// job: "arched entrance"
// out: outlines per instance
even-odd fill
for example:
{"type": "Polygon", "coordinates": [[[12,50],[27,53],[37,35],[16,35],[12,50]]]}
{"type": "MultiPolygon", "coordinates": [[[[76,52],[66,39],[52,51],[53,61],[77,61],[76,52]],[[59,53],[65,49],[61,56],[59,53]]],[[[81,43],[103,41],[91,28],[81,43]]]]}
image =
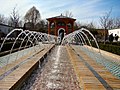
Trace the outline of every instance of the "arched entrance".
{"type": "Polygon", "coordinates": [[[61,43],[63,38],[64,38],[65,29],[64,28],[60,28],[58,31],[58,38],[60,43],[61,43]]]}

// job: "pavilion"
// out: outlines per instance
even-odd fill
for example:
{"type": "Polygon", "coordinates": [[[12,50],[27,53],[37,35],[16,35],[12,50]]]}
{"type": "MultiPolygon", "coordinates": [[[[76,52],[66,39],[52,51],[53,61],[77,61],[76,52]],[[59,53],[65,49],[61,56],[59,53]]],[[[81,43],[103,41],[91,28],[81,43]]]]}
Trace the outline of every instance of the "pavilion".
{"type": "Polygon", "coordinates": [[[59,16],[54,17],[50,18],[47,18],[48,22],[49,20],[48,29],[48,34],[52,34],[56,36],[58,36],[62,35],[64,38],[64,35],[68,34],[74,31],[74,23],[76,19],[70,17],[64,16],[62,14],[59,16]]]}

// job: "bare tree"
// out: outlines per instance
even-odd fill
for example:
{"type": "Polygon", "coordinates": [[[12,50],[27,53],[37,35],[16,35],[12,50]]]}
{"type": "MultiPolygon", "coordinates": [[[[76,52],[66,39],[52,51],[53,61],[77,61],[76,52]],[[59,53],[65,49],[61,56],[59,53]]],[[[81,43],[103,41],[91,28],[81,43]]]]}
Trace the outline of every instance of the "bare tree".
{"type": "Polygon", "coordinates": [[[109,28],[111,24],[112,23],[110,19],[110,15],[112,11],[112,8],[110,11],[105,13],[105,15],[100,17],[100,24],[104,30],[104,43],[105,45],[106,37],[106,30],[109,29],[109,28]]]}
{"type": "Polygon", "coordinates": [[[118,18],[114,18],[114,28],[120,28],[120,17],[116,17],[118,18]]]}
{"type": "Polygon", "coordinates": [[[5,23],[5,19],[4,15],[0,14],[0,23],[4,24],[5,23]]]}
{"type": "Polygon", "coordinates": [[[63,13],[64,16],[72,18],[73,16],[72,12],[68,11],[65,11],[65,13],[63,13]]]}
{"type": "Polygon", "coordinates": [[[19,24],[19,27],[23,27],[24,23],[21,19],[18,24],[19,24]]]}
{"type": "Polygon", "coordinates": [[[109,18],[108,23],[108,28],[106,29],[113,29],[120,28],[120,18],[118,17],[114,18],[109,18]]]}
{"type": "Polygon", "coordinates": [[[80,28],[84,27],[85,28],[92,29],[96,29],[97,25],[96,27],[95,22],[92,21],[88,23],[81,22],[77,22],[78,27],[80,28]]]}
{"type": "Polygon", "coordinates": [[[91,22],[87,24],[87,27],[90,29],[95,29],[96,28],[96,24],[95,26],[94,22],[91,21],[91,22]]]}
{"type": "Polygon", "coordinates": [[[32,8],[28,10],[28,11],[24,17],[25,23],[26,23],[30,22],[34,24],[34,25],[38,23],[40,20],[41,19],[39,11],[36,9],[37,8],[33,6],[32,8]]]}
{"type": "Polygon", "coordinates": [[[79,29],[81,27],[81,23],[78,21],[76,22],[75,22],[79,29]]]}
{"type": "Polygon", "coordinates": [[[9,19],[8,24],[14,27],[18,27],[19,25],[20,17],[18,11],[17,12],[16,7],[14,7],[11,14],[9,19]]]}
{"type": "Polygon", "coordinates": [[[35,29],[40,32],[47,33],[47,32],[48,28],[47,30],[48,25],[47,27],[47,21],[43,20],[42,20],[35,25],[35,29]]]}

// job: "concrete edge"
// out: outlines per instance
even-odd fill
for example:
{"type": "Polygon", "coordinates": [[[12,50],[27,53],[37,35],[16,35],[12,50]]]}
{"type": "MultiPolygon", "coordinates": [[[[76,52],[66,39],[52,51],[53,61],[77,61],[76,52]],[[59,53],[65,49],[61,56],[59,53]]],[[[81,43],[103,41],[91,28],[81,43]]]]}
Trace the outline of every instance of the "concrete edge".
{"type": "MultiPolygon", "coordinates": [[[[105,55],[109,57],[113,58],[119,61],[120,63],[120,56],[106,51],[100,49],[101,54],[104,56],[105,55]]],[[[91,47],[87,45],[84,46],[90,49],[91,50],[95,50],[93,51],[99,52],[99,49],[92,47],[91,47]]]]}

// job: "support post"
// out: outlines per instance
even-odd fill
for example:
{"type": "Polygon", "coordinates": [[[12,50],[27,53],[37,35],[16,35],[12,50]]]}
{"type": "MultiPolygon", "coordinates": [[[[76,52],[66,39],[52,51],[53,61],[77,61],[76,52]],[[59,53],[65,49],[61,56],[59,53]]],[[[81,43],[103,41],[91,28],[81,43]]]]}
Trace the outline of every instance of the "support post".
{"type": "Polygon", "coordinates": [[[54,33],[56,37],[57,35],[57,25],[56,21],[54,21],[55,25],[55,30],[54,33]]]}
{"type": "Polygon", "coordinates": [[[66,34],[68,34],[68,31],[67,22],[65,22],[66,26],[66,34]]]}
{"type": "Polygon", "coordinates": [[[48,27],[48,33],[49,35],[51,31],[50,28],[50,22],[49,20],[48,27]]]}
{"type": "Polygon", "coordinates": [[[72,33],[74,30],[74,22],[72,22],[72,33]]]}

